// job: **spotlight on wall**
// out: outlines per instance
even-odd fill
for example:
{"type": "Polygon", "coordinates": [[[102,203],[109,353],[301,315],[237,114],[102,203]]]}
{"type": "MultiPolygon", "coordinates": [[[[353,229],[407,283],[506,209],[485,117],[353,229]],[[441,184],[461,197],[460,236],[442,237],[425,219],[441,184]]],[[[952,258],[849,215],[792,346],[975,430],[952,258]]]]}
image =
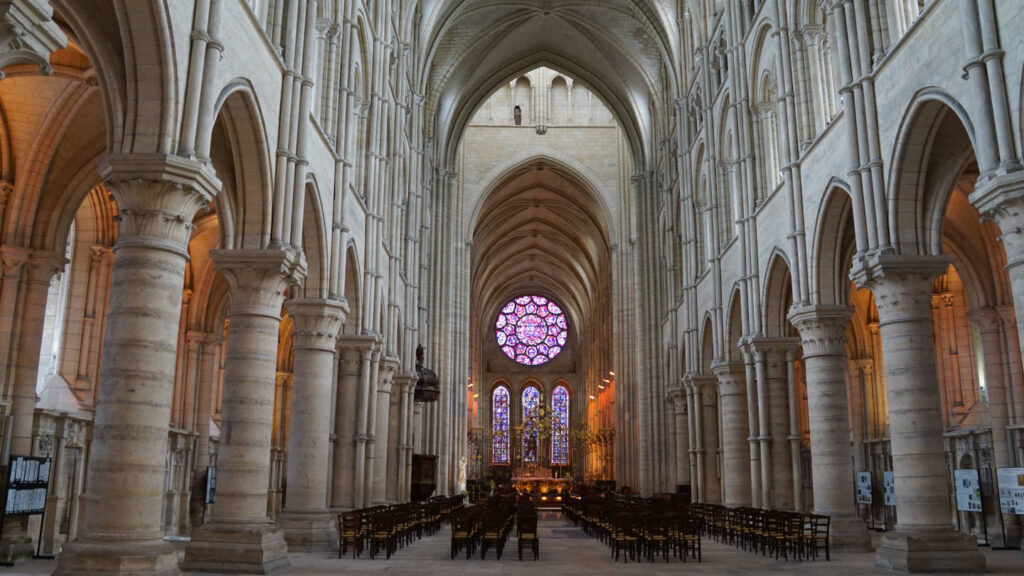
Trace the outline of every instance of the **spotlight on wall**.
{"type": "Polygon", "coordinates": [[[476,399],[478,398],[479,394],[474,393],[473,398],[476,399]]]}

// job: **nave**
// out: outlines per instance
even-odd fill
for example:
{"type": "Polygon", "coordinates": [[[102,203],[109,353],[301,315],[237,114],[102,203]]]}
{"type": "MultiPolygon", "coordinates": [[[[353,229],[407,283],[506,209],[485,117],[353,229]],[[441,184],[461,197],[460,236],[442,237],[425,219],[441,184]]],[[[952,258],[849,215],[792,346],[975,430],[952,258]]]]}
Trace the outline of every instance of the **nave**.
{"type": "MultiPolygon", "coordinates": [[[[654,576],[684,574],[733,575],[772,574],[790,574],[802,576],[857,576],[874,571],[874,555],[869,552],[835,554],[830,562],[787,562],[767,558],[704,538],[702,563],[683,563],[675,559],[669,564],[662,562],[615,562],[604,545],[567,521],[559,511],[540,510],[538,526],[541,550],[540,558],[536,563],[525,554],[523,562],[517,559],[515,533],[511,536],[500,561],[490,554],[482,561],[477,553],[468,561],[463,554],[453,560],[449,559],[451,527],[447,522],[439,532],[400,549],[388,561],[381,556],[371,560],[366,552],[357,559],[337,559],[335,553],[294,553],[290,555],[291,566],[274,573],[284,576],[304,576],[336,574],[387,574],[391,576],[452,576],[466,574],[511,575],[593,575],[654,576]]],[[[1016,551],[994,551],[985,549],[983,553],[986,558],[989,574],[1015,575],[1024,572],[1024,558],[1016,551]]],[[[55,561],[37,561],[20,567],[0,569],[0,574],[15,576],[48,575],[55,565],[55,561]]],[[[187,576],[207,573],[183,572],[187,576]]],[[[183,545],[178,545],[179,554],[183,554],[183,545]]]]}

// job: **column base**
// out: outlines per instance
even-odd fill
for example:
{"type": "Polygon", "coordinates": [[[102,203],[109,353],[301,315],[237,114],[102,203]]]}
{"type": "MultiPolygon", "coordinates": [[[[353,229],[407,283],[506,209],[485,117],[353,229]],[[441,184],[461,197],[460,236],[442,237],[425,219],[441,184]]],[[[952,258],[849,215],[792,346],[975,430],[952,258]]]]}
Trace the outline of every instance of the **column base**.
{"type": "Polygon", "coordinates": [[[832,551],[849,552],[868,552],[872,550],[871,537],[863,520],[856,516],[845,516],[833,515],[831,519],[830,529],[831,547],[832,551]]]}
{"type": "Polygon", "coordinates": [[[950,530],[938,532],[897,531],[883,535],[881,544],[876,553],[876,568],[905,573],[984,573],[986,569],[986,560],[978,549],[975,537],[950,530]]]}
{"type": "Polygon", "coordinates": [[[336,548],[338,544],[338,537],[336,529],[335,517],[327,513],[313,513],[291,512],[285,510],[278,519],[278,526],[283,530],[288,550],[294,552],[319,552],[328,551],[336,548]]]}
{"type": "Polygon", "coordinates": [[[287,553],[288,551],[283,532],[274,525],[246,525],[208,524],[193,530],[191,542],[186,546],[184,560],[181,565],[183,570],[199,572],[266,574],[288,565],[287,553]]]}
{"type": "Polygon", "coordinates": [[[163,541],[145,542],[119,542],[115,544],[104,542],[91,542],[86,539],[67,543],[58,557],[58,564],[53,576],[76,576],[80,575],[103,576],[118,576],[122,575],[141,576],[181,576],[178,564],[178,554],[171,544],[163,541]]]}

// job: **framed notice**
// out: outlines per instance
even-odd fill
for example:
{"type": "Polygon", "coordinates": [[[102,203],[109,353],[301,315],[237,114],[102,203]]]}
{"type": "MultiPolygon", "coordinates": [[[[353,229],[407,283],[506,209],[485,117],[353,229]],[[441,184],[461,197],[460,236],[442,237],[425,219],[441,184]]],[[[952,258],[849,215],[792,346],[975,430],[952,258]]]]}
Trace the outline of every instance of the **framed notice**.
{"type": "Polygon", "coordinates": [[[996,469],[998,492],[1001,512],[1005,514],[1015,514],[1020,515],[1024,514],[1024,468],[1000,468],[996,469]]]}
{"type": "Polygon", "coordinates": [[[883,471],[883,497],[885,506],[894,507],[896,506],[894,475],[893,470],[883,471]]]}
{"type": "Polygon", "coordinates": [[[870,472],[858,472],[856,475],[856,500],[858,504],[872,504],[873,500],[872,487],[872,476],[870,472]]]}
{"type": "Polygon", "coordinates": [[[207,472],[205,502],[207,504],[215,502],[216,485],[216,468],[213,466],[207,466],[207,472]]]}
{"type": "Polygon", "coordinates": [[[45,509],[48,486],[50,480],[51,458],[18,456],[11,456],[4,493],[4,516],[13,516],[42,514],[45,509]]]}
{"type": "Polygon", "coordinates": [[[968,470],[954,470],[954,474],[957,508],[959,511],[978,512],[982,512],[981,488],[978,471],[974,469],[968,470]]]}

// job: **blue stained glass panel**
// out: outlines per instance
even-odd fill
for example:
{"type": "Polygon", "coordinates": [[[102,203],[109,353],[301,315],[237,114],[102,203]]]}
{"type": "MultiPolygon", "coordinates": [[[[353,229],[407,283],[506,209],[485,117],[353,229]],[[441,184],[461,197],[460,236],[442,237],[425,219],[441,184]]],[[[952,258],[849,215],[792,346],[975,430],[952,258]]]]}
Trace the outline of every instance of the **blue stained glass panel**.
{"type": "Polygon", "coordinates": [[[523,391],[522,399],[523,443],[523,462],[538,462],[538,437],[537,420],[539,413],[540,394],[538,389],[529,385],[523,391]]]}
{"type": "Polygon", "coordinates": [[[563,386],[557,386],[552,393],[552,442],[551,465],[569,465],[569,391],[563,386]]]}
{"type": "Polygon", "coordinates": [[[503,386],[499,386],[492,392],[492,463],[499,464],[509,464],[510,432],[509,391],[503,386]]]}

